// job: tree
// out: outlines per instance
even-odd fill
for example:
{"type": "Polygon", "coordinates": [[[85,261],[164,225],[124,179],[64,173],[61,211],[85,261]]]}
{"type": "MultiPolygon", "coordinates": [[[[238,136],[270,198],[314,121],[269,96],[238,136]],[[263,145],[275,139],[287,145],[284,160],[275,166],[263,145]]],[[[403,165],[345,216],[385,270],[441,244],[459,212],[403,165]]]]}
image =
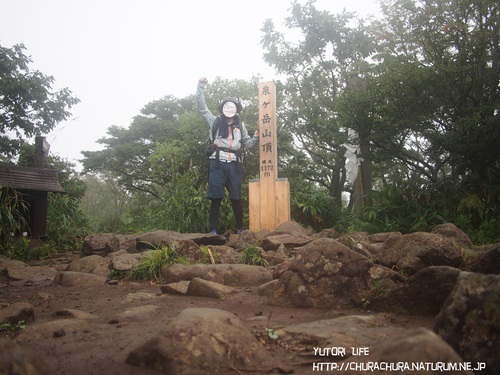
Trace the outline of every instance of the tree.
{"type": "MultiPolygon", "coordinates": [[[[108,128],[108,137],[98,141],[106,147],[101,151],[83,152],[84,173],[92,173],[109,183],[111,179],[116,183],[116,187],[125,194],[129,218],[123,219],[133,224],[136,230],[164,228],[181,231],[205,231],[208,206],[208,201],[205,197],[208,172],[208,163],[205,153],[209,137],[208,128],[195,109],[194,95],[179,100],[171,95],[147,104],[127,129],[114,126],[108,128]]],[[[221,99],[227,96],[236,96],[243,104],[242,120],[246,123],[250,133],[254,132],[258,116],[257,111],[258,103],[257,76],[252,81],[216,79],[206,91],[206,103],[215,115],[221,99]]],[[[247,157],[247,175],[254,175],[258,173],[258,154],[248,152],[247,157]]]]}
{"type": "MultiPolygon", "coordinates": [[[[83,168],[84,173],[90,172],[116,178],[118,184],[129,192],[141,192],[159,198],[161,186],[169,182],[171,177],[167,174],[155,173],[151,159],[155,149],[160,144],[181,138],[183,129],[178,126],[179,119],[192,109],[192,99],[179,100],[173,97],[169,96],[147,104],[142,110],[140,115],[136,116],[128,128],[114,126],[110,126],[107,132],[109,137],[97,140],[106,147],[99,151],[84,151],[83,168]]],[[[189,163],[189,158],[186,158],[186,167],[189,163]]]]}
{"type": "Polygon", "coordinates": [[[33,71],[28,67],[32,60],[23,53],[25,47],[21,44],[15,45],[10,49],[0,46],[0,158],[7,161],[18,154],[23,142],[35,136],[46,134],[52,130],[56,125],[70,117],[68,110],[80,101],[72,95],[71,91],[66,88],[56,91],[52,91],[53,77],[45,75],[38,71],[33,71]]]}
{"type": "Polygon", "coordinates": [[[346,183],[344,145],[351,143],[360,147],[358,155],[368,167],[363,176],[373,177],[373,181],[366,181],[365,191],[374,188],[375,210],[387,212],[387,197],[400,193],[401,202],[415,201],[390,212],[398,216],[393,222],[404,223],[404,214],[411,222],[400,227],[415,230],[437,224],[436,220],[461,222],[478,230],[483,225],[495,226],[500,212],[500,108],[499,96],[500,66],[500,22],[498,2],[491,0],[432,0],[421,2],[410,0],[387,0],[383,2],[384,17],[380,20],[358,21],[349,13],[334,15],[316,9],[314,1],[308,1],[303,5],[296,1],[286,22],[286,27],[293,30],[294,40],[277,31],[271,21],[264,23],[262,44],[266,51],[264,57],[279,73],[287,77],[283,87],[282,119],[293,138],[285,158],[287,173],[328,191],[338,206],[343,192],[352,191],[350,184],[346,183]]]}
{"type": "Polygon", "coordinates": [[[264,34],[262,44],[266,51],[264,55],[265,60],[274,67],[279,74],[284,74],[288,77],[282,88],[284,92],[284,102],[279,115],[287,132],[293,135],[292,143],[295,147],[284,148],[291,153],[285,158],[287,173],[302,176],[302,180],[326,190],[333,198],[338,208],[342,207],[342,195],[346,188],[345,145],[348,141],[349,129],[355,129],[360,136],[350,141],[358,144],[363,143],[362,155],[366,167],[366,193],[370,195],[371,187],[370,163],[371,151],[367,139],[372,121],[369,107],[360,106],[347,108],[348,103],[346,90],[348,86],[351,99],[355,96],[360,100],[367,97],[358,83],[363,81],[367,65],[366,60],[374,50],[374,42],[366,32],[362,22],[355,24],[355,16],[352,12],[335,15],[316,9],[312,0],[305,5],[295,2],[286,23],[287,28],[299,32],[300,36],[298,41],[288,41],[281,32],[276,30],[272,21],[268,20],[262,28],[264,34]]]}
{"type": "Polygon", "coordinates": [[[384,122],[395,124],[395,137],[376,140],[378,149],[399,150],[397,157],[413,171],[425,177],[427,183],[435,186],[440,185],[442,191],[448,191],[447,195],[440,197],[458,216],[462,208],[477,226],[500,215],[500,116],[500,4],[492,0],[459,1],[443,0],[431,0],[423,3],[406,0],[388,0],[382,2],[385,17],[378,30],[380,82],[383,94],[387,101],[380,114],[384,122]]]}

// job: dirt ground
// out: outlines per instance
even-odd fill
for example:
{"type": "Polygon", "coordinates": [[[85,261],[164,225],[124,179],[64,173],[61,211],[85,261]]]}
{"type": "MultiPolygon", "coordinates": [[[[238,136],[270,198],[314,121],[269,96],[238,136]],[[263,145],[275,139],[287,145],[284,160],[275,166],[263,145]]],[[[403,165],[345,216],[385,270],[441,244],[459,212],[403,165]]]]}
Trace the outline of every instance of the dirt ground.
{"type": "MultiPolygon", "coordinates": [[[[266,299],[249,289],[244,290],[224,300],[216,300],[210,298],[161,294],[160,284],[120,282],[115,285],[107,285],[89,288],[67,287],[44,285],[33,285],[9,281],[4,278],[0,282],[0,303],[28,302],[34,306],[36,323],[46,322],[65,318],[60,311],[64,309],[73,309],[89,313],[93,319],[85,319],[90,323],[82,327],[66,327],[63,332],[54,333],[50,331],[33,340],[34,335],[10,334],[14,340],[20,341],[22,345],[36,351],[58,374],[79,375],[153,375],[162,373],[151,369],[135,367],[125,363],[128,353],[159,333],[166,324],[182,310],[189,307],[205,307],[222,309],[234,313],[272,352],[274,357],[290,364],[294,374],[310,373],[310,366],[297,351],[286,350],[273,342],[266,340],[265,327],[275,329],[300,323],[358,314],[366,315],[372,313],[364,310],[346,309],[337,311],[290,307],[279,307],[266,304],[266,299]],[[123,315],[125,311],[144,305],[152,305],[160,307],[144,316],[137,317],[123,315]]],[[[394,315],[387,320],[396,327],[421,327],[432,328],[433,317],[422,317],[394,315]]]]}

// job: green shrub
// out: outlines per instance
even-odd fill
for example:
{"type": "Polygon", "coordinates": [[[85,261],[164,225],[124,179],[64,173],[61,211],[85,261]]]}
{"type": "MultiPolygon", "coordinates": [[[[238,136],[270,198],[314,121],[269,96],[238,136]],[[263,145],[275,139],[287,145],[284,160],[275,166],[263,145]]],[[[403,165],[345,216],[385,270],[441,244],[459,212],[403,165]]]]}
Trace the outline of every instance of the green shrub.
{"type": "Polygon", "coordinates": [[[22,199],[21,194],[14,190],[7,194],[4,190],[0,190],[0,248],[6,249],[10,247],[16,238],[15,235],[18,235],[23,232],[28,231],[28,224],[25,218],[28,207],[26,203],[22,199]]]}
{"type": "Polygon", "coordinates": [[[239,255],[237,259],[237,263],[241,264],[258,265],[268,267],[269,265],[266,259],[263,257],[259,248],[254,246],[250,246],[239,253],[239,255]]]}
{"type": "Polygon", "coordinates": [[[148,256],[144,258],[131,270],[126,274],[125,279],[131,281],[159,281],[161,278],[161,270],[164,268],[176,263],[184,264],[188,264],[189,260],[185,257],[181,256],[177,256],[173,250],[165,246],[166,247],[158,248],[155,250],[148,256]]]}

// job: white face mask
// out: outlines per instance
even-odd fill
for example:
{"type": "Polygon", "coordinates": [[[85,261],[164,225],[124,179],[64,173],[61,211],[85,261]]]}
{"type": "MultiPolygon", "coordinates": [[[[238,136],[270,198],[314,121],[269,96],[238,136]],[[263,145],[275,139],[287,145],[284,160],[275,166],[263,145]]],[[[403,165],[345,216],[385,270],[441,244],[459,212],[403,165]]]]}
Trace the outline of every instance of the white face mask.
{"type": "Polygon", "coordinates": [[[226,102],[223,106],[222,111],[225,117],[226,116],[227,118],[231,118],[235,116],[237,112],[236,104],[232,102],[226,102]]]}

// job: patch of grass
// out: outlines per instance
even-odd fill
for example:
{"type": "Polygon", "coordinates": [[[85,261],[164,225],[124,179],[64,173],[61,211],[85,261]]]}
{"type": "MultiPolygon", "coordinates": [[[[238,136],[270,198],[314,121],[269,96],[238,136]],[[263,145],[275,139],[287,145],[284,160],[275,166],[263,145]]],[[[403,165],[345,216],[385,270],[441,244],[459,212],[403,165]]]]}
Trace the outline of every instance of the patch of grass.
{"type": "Polygon", "coordinates": [[[119,280],[123,279],[127,276],[128,272],[128,271],[112,269],[109,274],[108,277],[113,280],[119,280]]]}
{"type": "Polygon", "coordinates": [[[216,252],[208,247],[203,245],[199,247],[201,248],[200,249],[203,254],[203,256],[201,260],[202,263],[209,263],[214,264],[218,263],[218,256],[216,252]]]}
{"type": "Polygon", "coordinates": [[[26,328],[27,325],[25,321],[23,319],[16,324],[13,324],[9,322],[4,323],[0,324],[0,332],[9,331],[18,331],[26,328]]]}
{"type": "Polygon", "coordinates": [[[181,256],[177,256],[173,250],[165,246],[166,247],[158,248],[152,252],[149,256],[144,258],[133,268],[126,273],[125,279],[131,281],[159,281],[161,277],[161,270],[164,268],[176,263],[187,264],[191,262],[185,257],[181,256]]]}
{"type": "Polygon", "coordinates": [[[385,287],[384,287],[382,283],[383,279],[379,277],[375,280],[372,280],[371,287],[369,291],[367,293],[362,299],[362,305],[364,309],[368,309],[372,301],[376,299],[379,296],[388,292],[390,290],[385,287]]]}
{"type": "Polygon", "coordinates": [[[237,261],[237,263],[241,264],[258,265],[266,267],[270,266],[266,259],[263,257],[261,252],[259,248],[254,246],[250,246],[241,252],[240,251],[237,261]]]}

